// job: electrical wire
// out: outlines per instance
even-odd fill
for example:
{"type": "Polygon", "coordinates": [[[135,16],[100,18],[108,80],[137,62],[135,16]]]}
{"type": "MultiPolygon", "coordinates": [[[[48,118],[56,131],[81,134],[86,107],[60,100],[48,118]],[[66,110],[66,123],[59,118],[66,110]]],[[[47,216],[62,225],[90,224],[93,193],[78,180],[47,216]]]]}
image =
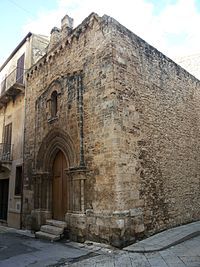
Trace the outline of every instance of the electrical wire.
{"type": "Polygon", "coordinates": [[[17,7],[30,15],[31,15],[32,19],[33,18],[37,17],[31,12],[20,5],[16,3],[16,2],[12,0],[8,0],[8,1],[17,7]]]}

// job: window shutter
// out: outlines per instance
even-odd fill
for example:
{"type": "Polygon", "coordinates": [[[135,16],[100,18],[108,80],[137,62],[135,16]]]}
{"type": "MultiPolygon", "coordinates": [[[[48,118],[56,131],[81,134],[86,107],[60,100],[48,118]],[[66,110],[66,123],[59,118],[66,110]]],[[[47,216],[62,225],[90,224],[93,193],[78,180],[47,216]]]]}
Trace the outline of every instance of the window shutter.
{"type": "Polygon", "coordinates": [[[16,77],[16,82],[22,84],[24,83],[24,62],[25,54],[24,54],[17,60],[17,64],[16,77]]]}

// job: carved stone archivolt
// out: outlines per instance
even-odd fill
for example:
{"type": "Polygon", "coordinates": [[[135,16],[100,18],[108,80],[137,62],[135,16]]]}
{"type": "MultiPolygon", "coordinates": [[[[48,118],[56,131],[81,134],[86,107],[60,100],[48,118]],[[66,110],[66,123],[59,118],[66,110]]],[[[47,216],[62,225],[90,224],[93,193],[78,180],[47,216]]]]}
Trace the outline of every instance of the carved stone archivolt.
{"type": "Polygon", "coordinates": [[[47,134],[42,143],[39,150],[37,158],[36,167],[37,170],[47,171],[50,172],[52,167],[53,161],[55,157],[59,150],[61,150],[64,154],[68,162],[70,167],[73,167],[77,165],[76,153],[75,152],[75,147],[70,137],[67,133],[60,129],[53,129],[47,134]]]}
{"type": "Polygon", "coordinates": [[[85,192],[86,168],[84,167],[77,166],[77,160],[73,143],[68,135],[61,130],[53,130],[45,137],[39,150],[36,165],[36,171],[34,177],[34,205],[35,209],[47,210],[51,211],[52,209],[52,169],[53,163],[56,156],[59,151],[62,151],[65,156],[69,167],[65,171],[65,179],[67,180],[68,190],[67,195],[69,204],[68,205],[68,212],[79,212],[83,213],[85,210],[85,192]]]}

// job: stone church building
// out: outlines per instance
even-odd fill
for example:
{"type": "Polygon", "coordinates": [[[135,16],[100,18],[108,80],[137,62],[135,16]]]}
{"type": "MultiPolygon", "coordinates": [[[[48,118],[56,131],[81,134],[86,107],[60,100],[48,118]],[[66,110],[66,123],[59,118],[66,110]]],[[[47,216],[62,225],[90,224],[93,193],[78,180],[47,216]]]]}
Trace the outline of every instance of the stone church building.
{"type": "Polygon", "coordinates": [[[67,16],[63,18],[60,29],[56,27],[52,29],[50,42],[47,53],[28,71],[25,98],[24,175],[23,206],[23,227],[37,230],[49,218],[67,222],[70,238],[77,241],[92,240],[99,242],[106,242],[119,247],[134,241],[139,236],[155,233],[164,229],[200,219],[200,82],[185,70],[113,19],[105,15],[101,17],[93,13],[73,30],[73,20],[67,16]]]}

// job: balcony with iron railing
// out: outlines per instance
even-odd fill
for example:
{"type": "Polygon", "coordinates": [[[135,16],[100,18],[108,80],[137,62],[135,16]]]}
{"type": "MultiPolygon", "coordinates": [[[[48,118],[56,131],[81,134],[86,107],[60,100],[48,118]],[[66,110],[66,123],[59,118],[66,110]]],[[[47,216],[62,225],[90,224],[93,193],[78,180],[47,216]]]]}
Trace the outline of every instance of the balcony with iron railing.
{"type": "Polygon", "coordinates": [[[24,89],[25,87],[24,82],[24,78],[25,70],[21,68],[17,67],[2,81],[1,85],[0,100],[0,107],[4,106],[6,104],[11,100],[14,100],[17,95],[23,93],[24,93],[24,89]]]}
{"type": "Polygon", "coordinates": [[[7,162],[11,162],[12,160],[13,149],[13,145],[12,144],[0,143],[0,162],[2,163],[7,162]]]}

